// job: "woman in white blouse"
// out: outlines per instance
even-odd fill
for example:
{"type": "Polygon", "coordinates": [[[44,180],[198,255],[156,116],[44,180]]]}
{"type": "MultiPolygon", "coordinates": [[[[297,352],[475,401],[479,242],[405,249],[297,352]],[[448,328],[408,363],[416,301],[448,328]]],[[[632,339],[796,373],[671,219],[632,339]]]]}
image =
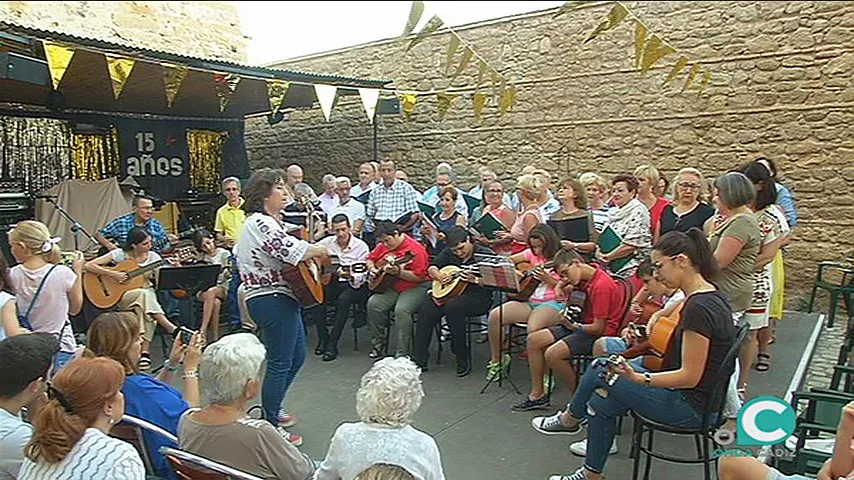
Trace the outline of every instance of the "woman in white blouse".
{"type": "Polygon", "coordinates": [[[335,432],[325,459],[316,473],[315,480],[352,480],[372,465],[379,463],[396,465],[408,470],[417,480],[445,480],[438,448],[433,438],[411,426],[412,418],[420,407],[424,394],[420,379],[420,370],[409,358],[386,358],[377,362],[362,378],[358,392],[356,409],[362,421],[358,423],[343,423],[335,432]]]}

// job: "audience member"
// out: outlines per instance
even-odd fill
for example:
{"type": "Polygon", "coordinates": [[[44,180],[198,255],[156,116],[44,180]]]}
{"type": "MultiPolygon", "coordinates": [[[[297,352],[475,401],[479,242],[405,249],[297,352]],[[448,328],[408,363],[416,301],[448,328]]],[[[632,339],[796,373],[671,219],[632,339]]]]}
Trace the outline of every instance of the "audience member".
{"type": "Polygon", "coordinates": [[[686,232],[692,228],[702,228],[705,223],[714,213],[715,208],[701,201],[701,190],[704,184],[702,173],[696,169],[688,167],[680,170],[675,179],[675,195],[672,203],[665,206],[659,223],[654,235],[654,242],[663,234],[673,230],[686,232]]]}
{"type": "Polygon", "coordinates": [[[650,225],[651,233],[655,232],[658,228],[663,210],[669,203],[665,198],[655,195],[653,190],[657,186],[661,176],[655,167],[647,165],[641,165],[635,169],[634,174],[638,181],[638,186],[637,199],[648,208],[650,216],[650,225]]]}
{"type": "Polygon", "coordinates": [[[598,252],[598,259],[608,265],[609,273],[624,278],[631,277],[640,261],[648,256],[649,250],[651,244],[650,213],[646,206],[637,199],[638,183],[636,178],[627,174],[621,174],[614,177],[612,181],[613,188],[612,192],[614,205],[609,211],[608,225],[620,239],[619,245],[608,253],[598,252]]]}
{"type": "Polygon", "coordinates": [[[579,177],[579,182],[585,187],[590,210],[592,212],[597,232],[601,233],[608,224],[608,212],[610,208],[608,201],[610,197],[610,188],[603,178],[592,172],[586,172],[579,177]]]}
{"type": "Polygon", "coordinates": [[[20,332],[20,325],[17,314],[17,308],[15,296],[12,287],[9,274],[10,272],[7,261],[4,255],[0,253],[0,341],[10,335],[6,332],[20,332]]]}
{"type": "Polygon", "coordinates": [[[319,197],[320,207],[327,216],[330,216],[332,211],[339,203],[339,197],[336,191],[336,176],[329,174],[324,175],[322,180],[323,188],[323,192],[319,197]]]}
{"type": "Polygon", "coordinates": [[[223,193],[226,198],[226,203],[217,209],[215,218],[214,229],[218,240],[224,241],[229,248],[239,241],[245,219],[245,212],[242,208],[244,201],[240,194],[241,190],[240,180],[235,177],[227,177],[222,182],[222,187],[223,193]]]}

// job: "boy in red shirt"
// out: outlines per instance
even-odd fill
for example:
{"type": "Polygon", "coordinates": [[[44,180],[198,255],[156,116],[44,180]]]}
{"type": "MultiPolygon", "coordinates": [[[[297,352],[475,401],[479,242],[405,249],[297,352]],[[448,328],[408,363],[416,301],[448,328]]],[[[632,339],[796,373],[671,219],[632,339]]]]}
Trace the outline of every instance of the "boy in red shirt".
{"type": "Polygon", "coordinates": [[[367,314],[372,336],[372,349],[368,357],[377,359],[387,353],[386,334],[389,312],[393,310],[397,344],[395,356],[409,356],[411,350],[413,323],[413,316],[426,298],[430,282],[425,282],[429,265],[429,259],[425,247],[411,237],[401,232],[395,224],[385,221],[377,222],[375,232],[378,246],[368,255],[367,264],[372,277],[384,270],[388,276],[395,277],[387,290],[373,293],[367,302],[367,314]],[[377,264],[390,257],[399,258],[410,252],[413,257],[409,262],[403,265],[377,268],[377,264]]]}

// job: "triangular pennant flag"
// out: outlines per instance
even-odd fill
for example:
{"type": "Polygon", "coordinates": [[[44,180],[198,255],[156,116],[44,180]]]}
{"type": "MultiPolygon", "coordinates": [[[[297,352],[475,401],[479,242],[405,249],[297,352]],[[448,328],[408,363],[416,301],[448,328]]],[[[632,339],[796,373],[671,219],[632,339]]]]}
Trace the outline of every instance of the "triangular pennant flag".
{"type": "Polygon", "coordinates": [[[647,31],[646,26],[642,22],[638,21],[636,22],[635,39],[635,67],[638,68],[640,67],[645,47],[647,31]]]}
{"type": "Polygon", "coordinates": [[[450,39],[446,54],[445,65],[445,74],[448,75],[451,64],[456,52],[460,45],[460,38],[455,34],[453,34],[450,39]]]}
{"type": "Polygon", "coordinates": [[[488,64],[484,60],[480,59],[478,62],[478,73],[477,77],[476,90],[478,89],[482,82],[485,74],[488,68],[488,64]]]}
{"type": "Polygon", "coordinates": [[[470,47],[466,47],[463,52],[458,66],[452,77],[452,79],[456,78],[468,65],[470,61],[473,56],[474,52],[470,47]]]}
{"type": "Polygon", "coordinates": [[[492,90],[492,96],[494,97],[498,95],[498,87],[501,86],[503,87],[503,83],[504,81],[500,74],[496,71],[493,71],[491,76],[492,90]]]}
{"type": "Polygon", "coordinates": [[[694,64],[689,72],[688,76],[687,76],[680,93],[688,89],[695,79],[700,70],[700,68],[698,65],[694,64]]]}
{"type": "Polygon", "coordinates": [[[227,107],[231,97],[236,89],[241,79],[240,77],[234,74],[214,73],[215,87],[219,101],[220,112],[224,112],[227,107]]]}
{"type": "Polygon", "coordinates": [[[53,87],[56,90],[65,74],[75,52],[73,48],[53,42],[43,41],[43,44],[52,81],[53,87]]]}
{"type": "Polygon", "coordinates": [[[655,63],[669,54],[676,53],[676,49],[664,43],[658,35],[654,34],[650,38],[646,45],[641,62],[641,73],[646,74],[655,63]]]}
{"type": "Polygon", "coordinates": [[[284,80],[267,80],[268,98],[271,112],[275,114],[282,108],[289,86],[289,82],[284,80]]]}
{"type": "Polygon", "coordinates": [[[330,121],[331,111],[336,98],[337,91],[337,87],[333,85],[315,84],[314,87],[317,99],[320,104],[322,111],[327,122],[330,121]]]}
{"type": "Polygon", "coordinates": [[[171,108],[182,83],[186,77],[189,70],[187,66],[181,65],[174,65],[166,63],[160,63],[163,73],[163,78],[168,107],[171,108]]]}
{"type": "Polygon", "coordinates": [[[412,39],[406,49],[407,52],[422,41],[428,36],[436,31],[441,28],[444,23],[438,16],[435,15],[428,20],[428,21],[424,26],[418,33],[414,39],[412,39]]]}
{"type": "Polygon", "coordinates": [[[628,16],[628,10],[621,3],[617,3],[610,11],[607,19],[601,22],[596,28],[587,38],[583,43],[587,43],[601,34],[616,27],[628,16]]]}
{"type": "Polygon", "coordinates": [[[483,111],[487,103],[489,97],[488,93],[478,92],[473,95],[473,104],[475,116],[479,119],[483,119],[483,111]]]}
{"type": "Polygon", "coordinates": [[[679,75],[683,69],[687,66],[689,60],[687,56],[682,55],[677,61],[672,68],[665,80],[663,85],[666,85],[679,75]]]}
{"type": "Polygon", "coordinates": [[[458,94],[454,94],[443,92],[439,92],[441,93],[437,93],[437,109],[440,120],[443,120],[454,101],[457,98],[458,94]]]}
{"type": "Polygon", "coordinates": [[[379,89],[359,88],[358,91],[364,108],[368,117],[370,123],[373,123],[380,91],[379,89]]]}
{"type": "Polygon", "coordinates": [[[501,98],[499,106],[502,115],[511,110],[516,103],[516,99],[517,91],[515,85],[510,85],[510,87],[504,89],[501,98]]]}
{"type": "Polygon", "coordinates": [[[119,97],[133,69],[136,62],[135,60],[128,58],[109,55],[105,55],[105,56],[115,99],[118,100],[119,97]]]}
{"type": "Polygon", "coordinates": [[[402,106],[401,110],[406,120],[411,120],[412,116],[414,115],[417,102],[417,94],[408,93],[406,94],[400,94],[400,98],[402,106]]]}
{"type": "Polygon", "coordinates": [[[418,23],[423,13],[424,9],[424,2],[416,0],[412,2],[411,11],[410,9],[409,17],[404,29],[402,36],[409,35],[414,29],[418,23]]]}
{"type": "Polygon", "coordinates": [[[705,91],[711,81],[711,72],[707,70],[703,72],[703,76],[700,87],[700,92],[699,90],[698,95],[705,91]]]}

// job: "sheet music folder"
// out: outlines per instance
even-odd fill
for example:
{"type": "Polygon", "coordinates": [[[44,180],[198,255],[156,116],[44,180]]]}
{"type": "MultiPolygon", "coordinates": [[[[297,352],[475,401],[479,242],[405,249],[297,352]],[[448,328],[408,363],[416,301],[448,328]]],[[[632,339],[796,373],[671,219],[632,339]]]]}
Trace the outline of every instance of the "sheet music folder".
{"type": "Polygon", "coordinates": [[[489,255],[475,254],[475,258],[479,271],[484,286],[506,291],[519,292],[519,278],[516,272],[515,265],[505,257],[489,255]]]}

